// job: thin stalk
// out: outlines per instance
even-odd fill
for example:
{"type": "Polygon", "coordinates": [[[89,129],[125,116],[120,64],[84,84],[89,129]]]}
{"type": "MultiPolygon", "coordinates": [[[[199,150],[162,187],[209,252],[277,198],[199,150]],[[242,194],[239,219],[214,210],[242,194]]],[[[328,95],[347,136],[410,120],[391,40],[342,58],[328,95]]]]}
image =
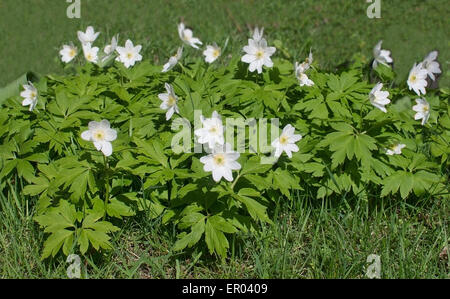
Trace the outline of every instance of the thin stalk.
{"type": "Polygon", "coordinates": [[[110,194],[109,175],[109,164],[106,156],[103,156],[105,167],[105,171],[106,175],[105,180],[105,196],[104,203],[105,213],[103,218],[106,218],[107,210],[107,205],[109,201],[110,194]]]}
{"type": "Polygon", "coordinates": [[[235,180],[233,182],[231,186],[231,188],[234,192],[234,188],[237,182],[241,176],[241,173],[239,173],[235,180]]]}

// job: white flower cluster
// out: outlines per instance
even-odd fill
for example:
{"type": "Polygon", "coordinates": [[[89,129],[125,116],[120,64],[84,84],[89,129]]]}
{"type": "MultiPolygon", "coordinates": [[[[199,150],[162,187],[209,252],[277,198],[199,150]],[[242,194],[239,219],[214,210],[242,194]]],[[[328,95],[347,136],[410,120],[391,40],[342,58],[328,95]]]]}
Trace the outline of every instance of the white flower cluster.
{"type": "MultiPolygon", "coordinates": [[[[426,88],[428,85],[427,76],[433,81],[436,80],[435,74],[441,74],[440,64],[436,60],[438,55],[438,51],[432,51],[426,56],[422,62],[414,64],[408,75],[407,84],[410,90],[414,91],[418,96],[426,94],[426,88]]],[[[383,84],[378,83],[372,90],[369,95],[369,99],[372,104],[373,105],[384,112],[387,112],[385,105],[391,103],[388,98],[389,94],[387,91],[381,91],[383,84]]],[[[421,125],[425,125],[430,116],[430,104],[423,98],[419,98],[415,100],[417,104],[411,108],[416,112],[414,117],[416,121],[422,119],[421,125]]],[[[379,63],[386,65],[393,62],[393,59],[390,57],[391,51],[381,49],[382,40],[373,49],[374,57],[373,68],[376,68],[379,63]]],[[[397,153],[401,150],[395,150],[389,153],[397,153]]]]}
{"type": "MultiPolygon", "coordinates": [[[[240,154],[232,150],[230,144],[225,143],[224,132],[225,128],[224,128],[221,117],[215,110],[210,118],[201,117],[202,128],[195,130],[194,133],[197,137],[198,144],[207,144],[212,153],[199,159],[204,165],[204,170],[207,172],[212,172],[213,179],[218,183],[222,177],[231,182],[233,179],[232,170],[238,170],[242,167],[236,160],[239,158],[240,154]]],[[[286,152],[289,158],[292,158],[292,152],[298,152],[299,148],[295,143],[302,139],[302,136],[294,134],[295,128],[289,124],[283,130],[281,136],[273,141],[271,145],[274,149],[274,154],[275,158],[279,158],[283,152],[286,152]]]]}
{"type": "Polygon", "coordinates": [[[229,182],[233,181],[232,171],[241,169],[241,165],[236,160],[240,157],[239,153],[232,150],[230,144],[225,143],[224,134],[224,127],[220,116],[215,110],[212,114],[211,118],[207,118],[201,117],[202,128],[195,130],[194,133],[198,138],[197,139],[200,144],[208,144],[208,147],[212,152],[208,155],[201,158],[200,162],[204,164],[204,171],[208,172],[212,172],[212,174],[214,181],[219,182],[223,176],[229,182]]]}
{"type": "MultiPolygon", "coordinates": [[[[425,57],[423,61],[419,63],[415,63],[410,71],[407,82],[409,89],[414,91],[417,95],[426,94],[426,88],[428,84],[427,77],[434,81],[436,79],[434,74],[440,74],[441,72],[439,64],[436,60],[438,55],[438,51],[432,51],[425,57]]],[[[381,49],[382,41],[381,41],[373,48],[374,60],[372,66],[374,69],[380,64],[388,66],[388,64],[393,63],[393,59],[390,56],[391,52],[388,50],[381,49]]]]}
{"type": "MultiPolygon", "coordinates": [[[[409,90],[413,90],[418,95],[426,95],[426,88],[428,84],[427,77],[434,81],[436,79],[435,74],[440,74],[441,72],[439,64],[436,60],[438,55],[438,51],[432,51],[425,57],[423,61],[419,63],[415,63],[409,73],[407,83],[409,90]]],[[[384,87],[382,83],[377,83],[368,96],[372,105],[377,108],[386,113],[387,111],[385,106],[391,102],[388,98],[389,92],[380,90],[384,87]]],[[[430,116],[430,104],[423,98],[419,98],[415,100],[417,104],[411,108],[416,112],[413,119],[418,120],[422,120],[420,124],[425,125],[430,116]]],[[[372,66],[375,69],[380,63],[387,66],[394,61],[390,56],[392,52],[381,49],[382,41],[381,41],[373,48],[374,60],[372,66]]],[[[385,151],[387,155],[396,155],[401,154],[401,150],[407,146],[404,144],[395,144],[385,151]]]]}
{"type": "MultiPolygon", "coordinates": [[[[224,128],[221,117],[215,110],[210,118],[201,117],[202,128],[195,130],[195,134],[200,144],[207,144],[212,153],[199,159],[204,165],[204,170],[212,173],[213,178],[217,183],[222,177],[229,181],[233,180],[232,170],[240,170],[241,165],[236,161],[241,154],[233,151],[224,138],[224,128]]],[[[122,63],[127,69],[143,59],[140,53],[142,45],[134,46],[131,41],[127,40],[124,47],[118,46],[118,36],[113,37],[110,44],[104,47],[102,58],[98,56],[99,48],[92,46],[100,33],[95,31],[90,25],[85,32],[78,31],[78,38],[82,45],[83,53],[87,61],[94,63],[103,62],[109,59],[116,53],[116,60],[122,63]]],[[[274,65],[270,57],[276,52],[276,47],[269,47],[265,38],[263,38],[264,30],[256,27],[252,36],[242,50],[246,53],[242,56],[241,61],[249,64],[249,71],[262,73],[264,66],[270,68],[274,65]]],[[[414,65],[409,74],[407,82],[409,89],[414,91],[418,96],[426,94],[427,77],[435,81],[435,74],[441,74],[439,63],[436,61],[438,54],[437,50],[428,54],[422,62],[414,65]]],[[[110,128],[110,124],[106,119],[99,122],[93,121],[89,123],[89,130],[81,134],[82,139],[93,142],[96,149],[103,152],[104,156],[110,156],[112,152],[111,142],[117,138],[117,132],[110,128]]],[[[299,148],[296,143],[302,139],[301,135],[295,134],[295,128],[289,124],[283,129],[281,136],[270,144],[274,149],[274,156],[278,159],[284,151],[290,159],[293,152],[298,152],[299,148]]],[[[166,82],[165,87],[167,92],[158,95],[162,102],[160,108],[166,111],[166,120],[170,120],[175,113],[180,113],[177,104],[179,99],[171,85],[166,82]]],[[[369,93],[369,100],[372,105],[387,114],[386,105],[390,103],[389,92],[382,90],[383,84],[378,82],[369,93]]],[[[301,86],[314,86],[314,82],[305,74],[312,67],[313,57],[311,50],[307,59],[301,63],[295,62],[294,72],[301,86]]],[[[22,106],[29,106],[30,112],[36,107],[38,96],[38,91],[31,82],[22,86],[24,90],[20,94],[23,99],[22,106]]],[[[418,98],[412,108],[416,113],[413,119],[422,120],[420,124],[425,125],[430,116],[430,105],[424,98],[418,98]]],[[[375,68],[380,64],[388,66],[393,62],[390,51],[382,49],[382,40],[373,49],[374,59],[371,67],[375,68]]],[[[199,39],[193,36],[193,31],[180,22],[178,26],[178,34],[183,43],[197,49],[203,44],[199,39]]],[[[221,48],[214,43],[207,46],[203,53],[206,63],[212,63],[222,55],[221,48]]],[[[59,53],[63,62],[68,63],[78,55],[78,48],[71,43],[63,46],[59,53]]],[[[182,45],[163,67],[162,72],[166,72],[172,69],[182,57],[183,47],[182,45]]],[[[398,155],[406,145],[398,143],[385,150],[387,155],[398,155]]]]}
{"type": "MultiPolygon", "coordinates": [[[[210,118],[201,117],[202,128],[195,130],[194,134],[197,136],[197,141],[201,144],[207,144],[212,153],[201,158],[200,162],[204,164],[204,170],[212,173],[214,181],[218,182],[223,178],[228,181],[233,181],[232,170],[238,170],[242,167],[236,160],[240,157],[239,153],[232,150],[230,144],[225,143],[224,132],[224,128],[221,117],[215,110],[210,118]]],[[[256,28],[253,35],[253,39],[249,39],[249,45],[244,47],[246,54],[242,57],[242,61],[250,64],[249,69],[252,72],[256,70],[261,74],[263,66],[269,67],[273,66],[270,56],[277,50],[273,47],[268,47],[267,42],[263,37],[263,29],[256,28]]],[[[301,135],[293,135],[295,129],[289,124],[283,131],[283,135],[271,144],[275,149],[275,156],[278,158],[284,150],[291,158],[293,152],[298,151],[298,147],[294,143],[301,139],[301,135]]],[[[166,92],[158,95],[162,102],[160,108],[166,111],[166,120],[170,120],[175,112],[180,113],[177,105],[178,99],[171,84],[165,83],[166,92]]],[[[178,33],[181,40],[187,45],[197,49],[203,44],[198,38],[194,37],[192,29],[187,29],[183,22],[178,25],[178,33]]],[[[221,49],[215,42],[211,45],[207,45],[203,53],[206,63],[212,63],[221,56],[221,49]]],[[[179,47],[176,55],[172,56],[169,60],[163,67],[162,72],[166,72],[172,69],[182,57],[183,47],[179,47]]]]}
{"type": "Polygon", "coordinates": [[[314,82],[311,80],[309,78],[306,74],[306,71],[309,70],[312,64],[313,60],[313,56],[311,50],[310,53],[308,57],[304,62],[300,64],[297,62],[295,62],[295,66],[294,68],[295,74],[298,80],[299,80],[300,86],[313,86],[314,82]]]}
{"type": "MultiPolygon", "coordinates": [[[[85,59],[89,62],[97,64],[100,62],[105,62],[115,55],[117,56],[116,61],[123,63],[126,68],[128,68],[135,65],[135,63],[142,60],[142,56],[140,53],[142,46],[140,45],[134,46],[132,40],[127,40],[124,47],[118,46],[118,35],[114,36],[111,41],[111,44],[105,46],[103,53],[105,54],[99,55],[99,47],[93,47],[93,44],[100,34],[100,32],[96,32],[92,26],[87,26],[86,32],[78,31],[77,33],[79,41],[80,41],[85,59]]],[[[63,47],[60,51],[61,59],[64,63],[70,63],[78,54],[78,49],[71,43],[68,45],[63,45],[63,47]]]]}
{"type": "Polygon", "coordinates": [[[255,69],[258,73],[258,74],[262,73],[262,67],[265,66],[269,68],[273,67],[273,63],[270,57],[276,52],[276,47],[269,47],[266,40],[263,37],[264,28],[260,30],[256,27],[252,38],[248,40],[248,45],[244,46],[243,50],[246,54],[241,58],[241,61],[249,64],[249,71],[254,73],[255,69]]]}
{"type": "Polygon", "coordinates": [[[435,74],[441,73],[439,64],[436,60],[438,55],[438,51],[432,51],[427,55],[423,61],[417,64],[415,63],[409,74],[407,82],[409,89],[414,91],[417,95],[426,94],[426,88],[428,84],[427,77],[434,81],[435,79],[435,74]]]}
{"type": "MultiPolygon", "coordinates": [[[[199,46],[203,45],[199,38],[193,37],[193,31],[186,27],[184,23],[180,23],[178,26],[178,32],[179,36],[183,43],[195,49],[199,49],[199,46]]],[[[205,61],[208,63],[212,63],[216,60],[221,56],[221,49],[215,42],[211,45],[207,45],[205,50],[202,52],[205,57],[205,61]]],[[[179,61],[182,57],[183,47],[179,47],[176,54],[170,57],[168,63],[164,64],[162,72],[167,72],[173,68],[179,61]]]]}

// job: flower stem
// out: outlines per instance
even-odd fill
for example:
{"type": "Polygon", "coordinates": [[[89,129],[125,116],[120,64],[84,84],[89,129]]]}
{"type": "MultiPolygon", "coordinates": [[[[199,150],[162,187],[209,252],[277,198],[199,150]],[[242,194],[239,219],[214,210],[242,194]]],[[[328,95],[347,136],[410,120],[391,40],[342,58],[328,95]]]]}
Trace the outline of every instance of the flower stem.
{"type": "Polygon", "coordinates": [[[237,182],[241,176],[241,174],[239,173],[235,180],[233,182],[231,186],[231,189],[234,190],[234,188],[237,182]]]}
{"type": "Polygon", "coordinates": [[[105,196],[104,203],[105,213],[103,217],[104,218],[106,218],[107,210],[107,205],[109,201],[110,194],[109,175],[109,166],[108,161],[106,156],[104,156],[105,172],[105,196]]]}

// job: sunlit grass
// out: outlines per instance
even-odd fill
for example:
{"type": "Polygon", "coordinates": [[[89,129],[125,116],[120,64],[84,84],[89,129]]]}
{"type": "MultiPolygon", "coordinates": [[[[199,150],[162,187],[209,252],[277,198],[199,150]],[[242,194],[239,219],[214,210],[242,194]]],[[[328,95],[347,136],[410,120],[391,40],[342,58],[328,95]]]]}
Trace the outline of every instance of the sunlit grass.
{"type": "MultiPolygon", "coordinates": [[[[357,52],[363,52],[370,63],[373,46],[382,38],[384,47],[391,50],[395,69],[399,75],[398,80],[405,80],[413,61],[421,61],[428,52],[435,49],[440,51],[439,58],[445,73],[450,59],[448,39],[450,22],[446,16],[450,13],[447,0],[421,1],[383,0],[381,19],[370,19],[365,15],[368,4],[364,1],[340,0],[318,1],[312,0],[298,1],[294,0],[280,1],[260,0],[256,1],[200,0],[134,0],[128,6],[117,0],[82,0],[81,19],[67,19],[66,14],[67,2],[57,0],[41,0],[27,1],[3,0],[0,4],[0,39],[3,45],[0,49],[0,56],[8,59],[0,59],[0,70],[9,70],[0,72],[0,87],[30,70],[43,74],[63,71],[57,55],[63,44],[76,40],[76,30],[85,30],[89,24],[102,32],[96,45],[108,44],[114,34],[120,33],[119,43],[123,44],[127,38],[143,45],[143,57],[163,65],[181,44],[177,31],[177,22],[181,20],[195,29],[195,33],[205,43],[217,42],[222,47],[226,39],[230,38],[225,54],[240,54],[251,29],[256,25],[265,27],[268,40],[281,40],[292,60],[304,60],[312,47],[315,57],[322,68],[333,70],[337,66],[349,60],[357,52]]],[[[450,76],[445,74],[441,80],[441,85],[450,85],[450,76]]],[[[201,51],[192,50],[188,54],[201,56],[201,51]]],[[[283,55],[280,50],[276,55],[283,55]]]]}
{"type": "MultiPolygon", "coordinates": [[[[300,194],[287,201],[278,203],[274,210],[274,225],[261,226],[261,231],[257,234],[242,235],[232,240],[229,258],[224,263],[208,254],[206,248],[180,253],[171,252],[171,247],[175,240],[175,230],[161,224],[159,220],[151,220],[142,214],[121,224],[122,230],[115,234],[113,241],[114,249],[102,255],[94,254],[82,257],[82,274],[84,278],[366,278],[367,258],[371,253],[381,256],[381,278],[449,278],[450,257],[440,254],[450,241],[450,207],[446,201],[435,198],[424,198],[415,202],[393,202],[388,199],[370,202],[351,198],[343,199],[331,198],[325,201],[318,201],[300,194]]],[[[54,259],[41,261],[39,254],[45,237],[31,218],[34,212],[33,204],[21,197],[13,187],[9,199],[1,194],[0,207],[0,278],[66,278],[67,264],[64,256],[60,254],[54,259]]]]}

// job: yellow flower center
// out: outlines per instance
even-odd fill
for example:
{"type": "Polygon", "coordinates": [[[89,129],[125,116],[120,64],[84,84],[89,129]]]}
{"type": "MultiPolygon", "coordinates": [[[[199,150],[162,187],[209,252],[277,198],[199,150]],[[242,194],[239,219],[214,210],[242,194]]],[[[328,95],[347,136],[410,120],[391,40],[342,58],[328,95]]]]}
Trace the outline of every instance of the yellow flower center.
{"type": "Polygon", "coordinates": [[[175,97],[174,97],[171,95],[170,94],[168,100],[167,104],[170,106],[171,106],[175,105],[176,101],[175,97]]]}
{"type": "Polygon", "coordinates": [[[256,53],[256,57],[259,59],[263,58],[264,54],[265,53],[261,50],[258,50],[256,53]]]}
{"type": "Polygon", "coordinates": [[[213,159],[215,164],[219,166],[223,166],[225,163],[225,156],[222,154],[216,154],[213,159]]]}
{"type": "Polygon", "coordinates": [[[31,95],[32,98],[35,98],[37,96],[36,92],[32,92],[31,95]]]}
{"type": "Polygon", "coordinates": [[[213,55],[215,58],[219,57],[220,53],[220,50],[216,49],[213,51],[213,55]]]}
{"type": "Polygon", "coordinates": [[[130,59],[133,57],[133,53],[129,52],[128,54],[127,52],[127,58],[130,59]]]}
{"type": "Polygon", "coordinates": [[[87,53],[86,58],[88,61],[92,61],[93,59],[93,58],[92,54],[88,54],[87,53]]]}
{"type": "Polygon", "coordinates": [[[279,142],[284,145],[288,143],[289,138],[286,136],[282,135],[280,138],[279,142]]]}
{"type": "Polygon", "coordinates": [[[415,82],[417,79],[416,75],[411,75],[410,80],[410,81],[415,82]]]}
{"type": "Polygon", "coordinates": [[[214,134],[218,132],[218,128],[215,126],[214,126],[210,128],[209,131],[210,133],[214,134]]]}
{"type": "Polygon", "coordinates": [[[73,57],[77,54],[76,53],[75,49],[71,49],[69,53],[70,58],[71,57],[73,57]]]}
{"type": "Polygon", "coordinates": [[[429,107],[425,105],[424,105],[422,109],[424,113],[425,112],[428,112],[429,111],[429,107]]]}
{"type": "Polygon", "coordinates": [[[95,140],[99,140],[99,141],[104,139],[105,135],[105,134],[103,130],[98,130],[94,132],[93,136],[95,140]]]}

